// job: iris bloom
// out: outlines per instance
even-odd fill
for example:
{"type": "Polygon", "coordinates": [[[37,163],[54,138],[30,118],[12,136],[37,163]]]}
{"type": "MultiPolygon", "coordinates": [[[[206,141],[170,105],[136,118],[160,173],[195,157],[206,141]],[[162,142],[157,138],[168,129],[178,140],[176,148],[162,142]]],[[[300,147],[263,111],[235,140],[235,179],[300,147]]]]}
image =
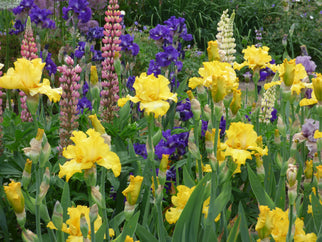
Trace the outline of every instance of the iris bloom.
{"type": "Polygon", "coordinates": [[[304,222],[300,218],[296,218],[295,225],[294,241],[296,242],[305,241],[316,241],[317,239],[317,237],[315,233],[310,233],[306,234],[303,228],[304,226],[304,222]]]}
{"type": "MultiPolygon", "coordinates": [[[[90,208],[86,206],[83,206],[79,205],[76,207],[69,207],[67,210],[68,216],[69,214],[69,219],[64,224],[63,222],[62,228],[56,228],[54,224],[50,221],[47,225],[48,228],[57,230],[58,229],[64,232],[65,233],[69,234],[67,241],[83,241],[83,236],[80,227],[80,221],[82,213],[85,217],[87,224],[90,225],[90,217],[89,219],[90,208]]],[[[94,229],[96,233],[100,227],[102,224],[102,220],[99,214],[97,218],[94,222],[94,229]]],[[[90,238],[91,232],[91,228],[92,227],[88,226],[89,229],[88,236],[86,237],[90,238]]],[[[112,236],[114,231],[111,229],[109,229],[109,235],[112,236]]]]}
{"type": "Polygon", "coordinates": [[[193,191],[195,187],[190,188],[183,185],[179,185],[177,188],[178,192],[176,196],[172,196],[171,199],[172,202],[175,207],[173,207],[167,210],[165,216],[166,219],[169,224],[173,224],[176,223],[180,216],[193,191]]]}
{"type": "Polygon", "coordinates": [[[272,215],[272,220],[273,228],[271,234],[274,240],[278,242],[286,241],[286,237],[288,232],[289,226],[288,210],[284,212],[283,210],[279,208],[275,208],[275,209],[271,211],[272,215]]]}
{"type": "Polygon", "coordinates": [[[253,45],[252,45],[243,50],[242,53],[244,53],[244,57],[245,61],[242,64],[234,63],[234,69],[235,69],[239,70],[244,67],[247,66],[253,70],[258,70],[267,67],[271,68],[271,66],[270,62],[272,59],[270,55],[268,54],[269,48],[265,46],[261,47],[258,48],[253,45]]]}
{"type": "Polygon", "coordinates": [[[258,137],[251,124],[247,124],[239,122],[235,123],[231,123],[230,128],[226,131],[227,139],[225,143],[227,146],[225,153],[226,157],[230,155],[233,159],[237,166],[235,173],[241,173],[240,166],[245,164],[246,159],[252,159],[252,154],[258,153],[262,156],[267,154],[268,150],[267,147],[264,149],[258,146],[257,141],[258,137]]]}
{"type": "Polygon", "coordinates": [[[272,212],[271,212],[269,207],[267,206],[260,206],[259,209],[260,211],[255,229],[258,233],[259,237],[262,239],[269,237],[273,228],[272,219],[272,212]]]}
{"type": "Polygon", "coordinates": [[[21,191],[21,183],[19,182],[14,182],[12,179],[10,183],[8,186],[4,186],[4,190],[6,194],[7,198],[9,202],[13,208],[16,214],[20,214],[24,212],[25,204],[23,195],[21,191]]]}
{"type": "Polygon", "coordinates": [[[116,153],[112,152],[108,144],[104,143],[104,138],[102,138],[100,133],[95,131],[94,129],[89,129],[86,133],[79,131],[73,131],[71,139],[76,145],[70,145],[66,148],[64,148],[63,155],[66,158],[70,160],[65,163],[66,164],[60,165],[60,169],[59,176],[61,178],[66,175],[66,181],[68,181],[73,174],[80,172],[90,169],[97,164],[106,168],[107,169],[111,169],[116,177],[120,175],[121,169],[121,165],[120,160],[116,153]]]}
{"type": "Polygon", "coordinates": [[[133,86],[135,90],[136,94],[134,97],[129,95],[125,98],[120,98],[118,101],[118,105],[122,107],[126,104],[126,102],[130,100],[134,103],[140,102],[140,109],[145,111],[147,114],[154,113],[155,117],[164,116],[168,110],[170,106],[167,100],[172,100],[177,103],[177,94],[171,93],[169,86],[169,80],[165,77],[161,75],[157,75],[159,76],[155,78],[154,74],[148,75],[146,73],[142,73],[139,78],[137,77],[133,86]]]}
{"type": "Polygon", "coordinates": [[[279,72],[280,79],[279,81],[271,82],[264,85],[264,89],[266,90],[273,86],[282,84],[286,86],[291,87],[291,93],[295,92],[298,96],[303,88],[310,86],[306,83],[302,82],[303,79],[307,77],[307,74],[303,65],[301,64],[295,64],[295,59],[288,61],[286,58],[283,63],[277,66],[275,70],[279,72]]]}
{"type": "Polygon", "coordinates": [[[125,197],[130,205],[135,205],[137,201],[138,197],[140,193],[142,181],[143,181],[143,177],[142,176],[138,176],[134,177],[133,175],[130,175],[130,183],[128,187],[122,192],[125,197]]]}
{"type": "Polygon", "coordinates": [[[218,61],[220,60],[220,56],[218,50],[218,45],[217,41],[210,41],[209,40],[207,49],[208,57],[209,61],[218,61]]]}
{"type": "Polygon", "coordinates": [[[59,102],[62,92],[62,88],[57,88],[53,89],[50,87],[50,83],[48,79],[43,79],[43,83],[40,83],[43,69],[46,63],[42,63],[41,59],[37,58],[30,61],[24,58],[19,58],[14,64],[15,68],[9,68],[7,72],[4,76],[0,78],[0,87],[8,89],[19,89],[25,92],[26,96],[34,96],[40,93],[47,95],[50,101],[59,102]]]}

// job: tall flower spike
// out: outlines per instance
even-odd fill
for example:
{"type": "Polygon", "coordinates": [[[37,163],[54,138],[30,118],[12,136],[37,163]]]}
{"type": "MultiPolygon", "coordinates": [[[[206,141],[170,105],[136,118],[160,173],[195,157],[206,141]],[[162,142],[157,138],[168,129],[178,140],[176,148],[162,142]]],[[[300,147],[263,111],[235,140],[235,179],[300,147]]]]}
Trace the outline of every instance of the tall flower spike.
{"type": "MultiPolygon", "coordinates": [[[[25,59],[31,60],[39,57],[37,55],[37,49],[38,51],[33,34],[33,30],[32,30],[30,17],[28,16],[26,27],[24,35],[24,39],[22,40],[21,49],[21,53],[22,57],[27,58],[25,59]]],[[[32,118],[30,113],[28,110],[26,101],[27,97],[25,93],[22,91],[19,92],[21,104],[21,110],[20,117],[23,122],[32,122],[32,118]]]]}
{"type": "Polygon", "coordinates": [[[223,62],[233,63],[235,59],[234,53],[236,53],[235,46],[236,48],[235,40],[233,37],[233,23],[235,15],[234,11],[230,17],[229,17],[227,13],[228,13],[228,9],[224,11],[223,12],[223,13],[218,24],[218,33],[216,36],[218,45],[220,60],[223,62]]]}
{"type": "Polygon", "coordinates": [[[274,109],[274,107],[276,96],[276,87],[274,86],[265,91],[263,95],[263,97],[261,101],[261,110],[260,117],[259,121],[263,123],[269,124],[272,117],[272,115],[271,114],[274,109]]]}
{"type": "Polygon", "coordinates": [[[102,51],[103,51],[102,55],[105,59],[102,63],[102,79],[104,80],[101,84],[102,86],[100,108],[102,113],[102,117],[104,121],[112,121],[114,114],[118,109],[117,102],[119,98],[118,94],[119,90],[119,86],[118,77],[114,67],[114,58],[121,49],[120,45],[121,41],[120,38],[122,27],[120,23],[123,19],[120,17],[121,13],[118,9],[119,7],[117,0],[110,0],[109,2],[108,9],[105,13],[106,15],[105,19],[106,23],[104,26],[104,34],[105,36],[102,41],[103,43],[102,51]]]}
{"type": "Polygon", "coordinates": [[[62,97],[60,103],[60,141],[61,147],[64,147],[71,143],[70,139],[72,131],[77,129],[79,125],[77,120],[78,120],[77,112],[78,113],[77,107],[78,99],[80,95],[78,91],[80,87],[79,81],[80,79],[79,72],[80,74],[82,70],[79,65],[74,66],[74,61],[69,55],[65,59],[65,63],[68,65],[59,66],[58,69],[63,75],[59,78],[60,84],[63,90],[62,97]]]}

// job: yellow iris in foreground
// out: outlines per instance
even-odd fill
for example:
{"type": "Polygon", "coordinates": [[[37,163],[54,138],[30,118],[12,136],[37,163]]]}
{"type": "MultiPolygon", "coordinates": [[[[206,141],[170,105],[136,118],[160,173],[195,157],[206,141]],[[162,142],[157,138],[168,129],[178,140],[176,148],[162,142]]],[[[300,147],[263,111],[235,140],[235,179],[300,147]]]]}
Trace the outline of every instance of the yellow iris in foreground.
{"type": "Polygon", "coordinates": [[[207,49],[208,57],[209,61],[219,61],[220,59],[220,57],[218,49],[218,45],[217,41],[210,41],[209,40],[207,49]]]}
{"type": "Polygon", "coordinates": [[[9,68],[7,72],[4,76],[0,78],[0,87],[7,89],[19,89],[23,91],[26,95],[30,96],[34,96],[38,94],[43,94],[47,95],[50,100],[55,102],[59,101],[62,93],[62,88],[51,89],[49,79],[43,79],[43,83],[40,83],[43,69],[46,63],[42,63],[41,59],[39,58],[31,60],[31,61],[24,58],[19,58],[14,64],[15,68],[9,68]]]}
{"type": "Polygon", "coordinates": [[[130,183],[128,187],[124,190],[123,190],[122,194],[126,197],[127,200],[130,205],[135,205],[137,201],[138,197],[140,193],[142,181],[143,181],[143,177],[142,176],[138,176],[134,177],[133,175],[130,175],[130,183]]]}
{"type": "Polygon", "coordinates": [[[25,206],[24,199],[23,195],[21,191],[21,183],[19,182],[14,182],[12,179],[10,183],[8,186],[4,186],[4,190],[6,195],[9,202],[13,208],[15,212],[15,213],[19,214],[23,212],[25,206]]]}
{"type": "Polygon", "coordinates": [[[148,75],[145,73],[141,73],[140,77],[136,77],[136,79],[133,85],[136,93],[134,97],[129,95],[125,98],[120,98],[118,101],[118,105],[122,107],[126,104],[126,102],[130,100],[134,103],[140,102],[140,109],[145,111],[147,114],[154,113],[155,117],[164,116],[168,110],[170,106],[167,100],[171,100],[177,103],[177,94],[171,93],[169,86],[169,80],[165,77],[159,74],[158,77],[155,77],[154,74],[148,75]]]}
{"type": "Polygon", "coordinates": [[[295,242],[306,241],[312,241],[312,242],[317,240],[317,237],[315,233],[310,233],[306,234],[303,228],[304,227],[304,223],[300,218],[296,218],[295,225],[295,229],[294,240],[295,242]]]}
{"type": "Polygon", "coordinates": [[[258,153],[262,156],[267,154],[268,150],[267,147],[264,149],[258,146],[257,141],[258,137],[251,124],[247,124],[240,122],[235,123],[231,123],[230,128],[226,131],[227,139],[225,143],[227,146],[225,153],[226,157],[230,155],[233,159],[237,166],[235,173],[240,173],[241,171],[240,169],[241,165],[244,165],[247,159],[252,159],[252,154],[258,153]]]}
{"type": "Polygon", "coordinates": [[[60,165],[60,169],[59,176],[61,178],[66,175],[66,181],[68,181],[73,174],[92,168],[96,164],[97,164],[106,168],[107,169],[111,169],[116,177],[120,175],[121,169],[121,165],[120,160],[116,153],[112,152],[108,144],[104,143],[104,139],[102,138],[100,133],[97,132],[93,129],[89,129],[86,133],[79,131],[73,131],[71,139],[76,145],[70,145],[66,148],[64,148],[63,155],[66,158],[70,160],[65,163],[66,164],[60,165]]]}
{"type": "MultiPolygon", "coordinates": [[[[90,208],[86,206],[83,206],[79,205],[75,208],[76,207],[69,207],[67,210],[68,216],[69,214],[69,218],[62,226],[61,231],[66,232],[64,233],[70,234],[66,241],[83,241],[83,236],[80,227],[80,221],[82,213],[85,217],[89,229],[88,236],[86,237],[90,238],[91,232],[89,213],[90,213],[90,208]]],[[[102,224],[102,220],[99,214],[97,218],[94,222],[94,229],[96,233],[99,228],[100,228],[102,224]]],[[[47,225],[48,228],[57,230],[57,229],[53,223],[54,222],[49,222],[47,225]]],[[[110,236],[112,236],[114,231],[111,228],[109,231],[110,236]]]]}
{"type": "Polygon", "coordinates": [[[269,63],[272,59],[270,55],[268,54],[269,48],[265,46],[261,47],[258,48],[253,45],[252,45],[243,50],[242,53],[244,53],[244,57],[245,61],[242,64],[234,63],[234,69],[238,69],[239,70],[244,67],[247,66],[253,70],[257,69],[261,69],[267,67],[271,67],[271,64],[269,63]]]}
{"type": "Polygon", "coordinates": [[[260,206],[259,209],[260,211],[255,229],[258,233],[259,237],[262,239],[269,237],[273,228],[272,219],[272,214],[269,207],[267,206],[260,206]]]}
{"type": "Polygon", "coordinates": [[[167,210],[165,216],[166,219],[169,224],[173,224],[176,223],[180,216],[193,191],[195,187],[190,188],[183,185],[179,185],[177,188],[178,192],[176,196],[172,196],[171,199],[172,202],[175,207],[173,207],[167,210]]]}

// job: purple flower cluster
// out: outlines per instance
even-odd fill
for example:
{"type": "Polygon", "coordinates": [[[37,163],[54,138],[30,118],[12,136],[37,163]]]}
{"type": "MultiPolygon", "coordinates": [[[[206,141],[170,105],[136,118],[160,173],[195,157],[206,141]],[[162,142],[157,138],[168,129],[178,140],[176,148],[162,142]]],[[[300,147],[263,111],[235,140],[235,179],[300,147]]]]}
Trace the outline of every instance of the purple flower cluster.
{"type": "Polygon", "coordinates": [[[87,94],[89,90],[89,86],[87,82],[85,81],[82,88],[82,92],[83,96],[82,98],[78,100],[77,107],[77,111],[80,111],[78,112],[83,113],[84,111],[91,110],[92,110],[92,104],[90,100],[86,97],[86,93],[87,94]],[[85,110],[86,108],[87,110],[85,110]]]}
{"type": "Polygon", "coordinates": [[[189,132],[176,133],[176,134],[171,135],[171,130],[169,129],[167,130],[162,132],[164,138],[160,140],[160,142],[156,145],[155,149],[155,153],[159,159],[162,159],[162,154],[166,154],[170,155],[169,159],[173,160],[171,161],[179,160],[180,156],[184,155],[186,152],[186,148],[188,144],[188,142],[189,132]]]}
{"type": "Polygon", "coordinates": [[[54,62],[51,57],[52,55],[51,53],[47,52],[47,56],[43,56],[43,52],[41,50],[40,54],[40,58],[42,58],[42,61],[46,63],[45,68],[48,71],[49,75],[55,74],[57,71],[57,66],[54,62]],[[43,58],[45,57],[45,59],[43,58]]]}
{"type": "MultiPolygon", "coordinates": [[[[17,15],[24,13],[28,13],[30,17],[31,21],[38,25],[39,24],[40,25],[41,23],[42,28],[54,29],[55,27],[55,22],[49,18],[48,17],[49,15],[53,15],[51,11],[47,9],[40,9],[34,2],[34,0],[22,0],[20,4],[16,8],[12,9],[13,13],[17,15]]],[[[16,34],[20,33],[23,27],[22,21],[18,19],[15,24],[14,26],[16,30],[11,31],[11,34],[16,34]]]]}
{"type": "Polygon", "coordinates": [[[180,115],[180,120],[185,121],[189,120],[193,115],[192,111],[191,110],[191,106],[190,99],[188,98],[184,99],[186,100],[180,101],[177,104],[176,112],[177,111],[178,111],[180,115]]]}
{"type": "Polygon", "coordinates": [[[21,20],[17,20],[14,25],[13,27],[15,28],[11,30],[10,29],[9,34],[13,35],[11,34],[14,34],[16,35],[24,31],[25,29],[25,24],[22,23],[21,20]]]}
{"type": "Polygon", "coordinates": [[[99,26],[91,28],[90,28],[88,32],[87,33],[86,40],[90,42],[91,41],[95,40],[99,40],[103,38],[104,36],[104,32],[103,34],[104,28],[102,27],[97,27],[99,26]]]}
{"type": "MultiPolygon", "coordinates": [[[[184,18],[172,16],[168,20],[164,21],[164,25],[158,25],[154,28],[150,30],[150,38],[157,41],[164,50],[156,54],[155,60],[151,60],[149,66],[147,73],[149,75],[153,73],[156,76],[160,74],[162,67],[167,67],[173,63],[178,71],[181,71],[182,67],[182,63],[178,58],[184,58],[184,51],[182,47],[181,40],[188,41],[192,41],[192,35],[187,33],[187,29],[184,18]]],[[[175,81],[172,81],[171,84],[172,90],[175,85],[175,81]]]]}
{"type": "Polygon", "coordinates": [[[128,80],[127,81],[126,86],[130,92],[134,93],[135,91],[134,87],[133,86],[134,83],[136,78],[135,76],[129,76],[128,80]]]}
{"type": "Polygon", "coordinates": [[[319,129],[319,121],[312,119],[305,119],[304,124],[302,126],[302,132],[303,136],[307,138],[308,140],[312,142],[316,142],[318,140],[314,139],[314,132],[319,129]]]}
{"type": "Polygon", "coordinates": [[[133,37],[129,34],[125,34],[127,35],[121,35],[120,38],[121,41],[120,46],[122,51],[127,52],[131,52],[133,56],[136,56],[138,54],[139,50],[139,46],[135,43],[132,41],[134,41],[134,37],[133,37]]]}
{"type": "Polygon", "coordinates": [[[86,23],[91,19],[92,13],[91,8],[88,7],[88,3],[89,4],[87,0],[69,0],[69,3],[67,8],[65,7],[64,6],[62,10],[63,12],[63,17],[66,21],[69,17],[68,15],[69,11],[73,11],[77,16],[79,20],[81,20],[82,23],[86,23]]]}
{"type": "Polygon", "coordinates": [[[308,74],[312,74],[315,70],[317,66],[316,65],[314,61],[312,61],[310,56],[300,56],[296,57],[296,64],[302,64],[305,68],[305,69],[308,74]]]}
{"type": "MultiPolygon", "coordinates": [[[[260,70],[260,77],[259,81],[265,81],[267,78],[272,76],[275,75],[275,71],[274,73],[270,68],[267,67],[260,70]]],[[[270,61],[270,64],[275,64],[275,60],[271,60],[273,61],[270,61]]]]}
{"type": "Polygon", "coordinates": [[[135,143],[137,144],[133,144],[135,153],[138,155],[142,156],[145,160],[147,157],[147,153],[146,146],[145,144],[135,143]]]}

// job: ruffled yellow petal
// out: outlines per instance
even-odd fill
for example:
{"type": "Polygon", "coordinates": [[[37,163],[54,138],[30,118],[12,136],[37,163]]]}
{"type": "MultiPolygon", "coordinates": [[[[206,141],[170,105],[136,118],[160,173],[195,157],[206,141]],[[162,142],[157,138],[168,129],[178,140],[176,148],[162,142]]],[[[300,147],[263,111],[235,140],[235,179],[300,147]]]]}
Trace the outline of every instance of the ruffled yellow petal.
{"type": "Polygon", "coordinates": [[[280,81],[276,81],[272,82],[264,84],[264,89],[266,90],[272,87],[277,85],[281,85],[282,82],[280,81]]]}
{"type": "Polygon", "coordinates": [[[90,169],[93,165],[93,164],[89,162],[85,163],[81,163],[76,161],[77,160],[66,161],[63,165],[60,165],[59,163],[60,169],[58,176],[61,178],[65,176],[66,176],[66,181],[68,182],[71,176],[72,176],[76,173],[80,173],[83,171],[81,170],[90,169]]]}
{"type": "Polygon", "coordinates": [[[115,177],[117,177],[120,175],[121,171],[121,165],[120,160],[116,153],[110,151],[108,152],[107,152],[103,159],[97,161],[96,163],[101,166],[105,167],[107,169],[111,169],[113,172],[115,177]]]}
{"type": "Polygon", "coordinates": [[[199,77],[193,77],[189,79],[188,87],[192,89],[194,89],[198,86],[202,86],[203,84],[203,79],[199,77]]]}
{"type": "Polygon", "coordinates": [[[171,208],[167,210],[165,216],[166,219],[169,224],[173,224],[176,223],[180,216],[183,210],[184,209],[175,208],[171,208]]]}
{"type": "Polygon", "coordinates": [[[229,147],[228,146],[225,152],[226,157],[227,156],[231,156],[233,159],[233,160],[237,165],[237,167],[235,173],[240,173],[241,171],[240,169],[241,165],[245,165],[247,159],[252,159],[252,154],[250,151],[237,149],[233,149],[229,147]]]}
{"type": "Polygon", "coordinates": [[[89,116],[89,117],[96,132],[99,132],[101,135],[106,133],[105,130],[105,129],[102,125],[100,121],[98,119],[96,114],[92,115],[89,116]]]}
{"type": "Polygon", "coordinates": [[[145,111],[147,114],[154,113],[154,114],[156,118],[160,116],[162,116],[166,114],[170,106],[168,102],[164,101],[153,101],[151,102],[141,102],[140,105],[140,109],[145,111]]]}
{"type": "Polygon", "coordinates": [[[118,99],[118,106],[121,107],[122,107],[131,99],[128,97],[124,98],[122,98],[118,99]]]}
{"type": "Polygon", "coordinates": [[[314,139],[317,139],[322,138],[322,132],[321,132],[318,130],[317,129],[314,133],[314,139]]]}
{"type": "Polygon", "coordinates": [[[57,102],[60,100],[62,93],[62,87],[53,89],[50,87],[50,83],[48,79],[43,79],[43,83],[38,84],[38,87],[33,88],[29,90],[29,94],[32,96],[33,96],[39,93],[47,95],[50,101],[57,102]]]}
{"type": "Polygon", "coordinates": [[[57,230],[56,226],[54,225],[52,221],[50,221],[47,225],[48,228],[57,230]]]}
{"type": "Polygon", "coordinates": [[[316,104],[318,102],[317,99],[313,98],[309,99],[305,98],[301,100],[299,104],[301,106],[308,106],[316,104]]]}

